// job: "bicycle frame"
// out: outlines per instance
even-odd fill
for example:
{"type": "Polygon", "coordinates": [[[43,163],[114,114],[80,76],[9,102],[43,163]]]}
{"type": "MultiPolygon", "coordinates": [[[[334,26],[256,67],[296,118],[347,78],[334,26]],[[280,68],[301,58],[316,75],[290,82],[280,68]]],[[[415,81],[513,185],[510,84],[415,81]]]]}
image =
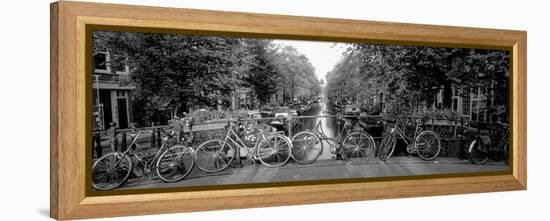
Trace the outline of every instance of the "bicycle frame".
{"type": "Polygon", "coordinates": [[[406,143],[407,147],[406,149],[409,154],[411,154],[417,151],[418,151],[417,138],[424,130],[423,129],[422,124],[417,122],[415,126],[415,131],[413,136],[412,137],[408,136],[407,135],[404,130],[400,128],[399,122],[395,122],[393,126],[390,129],[389,136],[396,136],[396,134],[406,143]]]}
{"type": "MultiPolygon", "coordinates": [[[[142,132],[143,131],[138,131],[137,135],[135,136],[130,144],[127,149],[123,152],[122,151],[122,155],[121,160],[124,156],[129,155],[130,157],[132,152],[133,152],[132,148],[135,146],[140,146],[138,145],[137,144],[137,140],[141,134],[142,132]]],[[[117,163],[120,163],[120,161],[118,161],[115,165],[115,166],[119,164],[117,163]]]]}
{"type": "Polygon", "coordinates": [[[474,137],[468,148],[469,160],[474,164],[482,164],[486,163],[488,159],[498,160],[502,160],[506,163],[509,163],[510,156],[509,141],[509,128],[507,124],[501,124],[501,126],[505,126],[506,128],[504,131],[493,128],[483,128],[488,131],[482,131],[479,127],[477,133],[474,137]],[[493,140],[498,140],[498,144],[494,145],[493,140]]]}
{"type": "MultiPolygon", "coordinates": [[[[163,137],[161,146],[157,151],[153,158],[149,160],[146,160],[142,158],[142,157],[135,153],[135,148],[136,150],[139,145],[137,145],[137,140],[142,131],[139,131],[137,135],[136,135],[131,143],[128,147],[126,151],[122,153],[122,155],[121,159],[123,159],[123,157],[127,155],[137,160],[139,164],[143,165],[145,170],[149,172],[153,171],[154,167],[155,167],[155,163],[159,158],[160,154],[166,149],[166,143],[170,140],[170,136],[163,137]]],[[[120,161],[116,163],[118,164],[120,161]]]]}
{"type": "Polygon", "coordinates": [[[504,136],[501,138],[498,144],[496,149],[500,151],[504,151],[504,148],[509,141],[509,130],[507,129],[504,136]]]}
{"type": "MultiPolygon", "coordinates": [[[[186,146],[190,146],[193,141],[194,138],[194,134],[192,130],[192,125],[189,121],[193,119],[191,118],[185,118],[183,119],[187,119],[185,125],[185,126],[189,127],[189,134],[186,138],[185,133],[184,133],[180,131],[180,132],[176,134],[177,140],[176,139],[176,144],[184,145],[186,146]]],[[[175,125],[174,128],[176,127],[175,125]]]]}
{"type": "MultiPolygon", "coordinates": [[[[500,138],[498,143],[496,144],[498,145],[488,145],[487,151],[504,151],[504,148],[509,141],[509,131],[507,128],[506,131],[502,137],[500,138]]],[[[471,143],[468,151],[471,152],[471,150],[480,139],[473,139],[475,140],[471,143]]],[[[477,138],[479,138],[482,136],[480,135],[476,135],[477,138]]]]}
{"type": "Polygon", "coordinates": [[[256,140],[255,144],[251,147],[246,144],[235,131],[233,127],[235,126],[231,123],[230,126],[226,134],[224,141],[222,145],[223,147],[229,141],[231,141],[237,148],[242,149],[240,150],[245,149],[248,157],[253,157],[256,152],[258,145],[262,140],[266,139],[265,135],[262,130],[259,131],[260,137],[256,140]]]}
{"type": "Polygon", "coordinates": [[[414,143],[414,140],[417,136],[422,130],[420,124],[416,124],[414,135],[413,137],[410,137],[406,135],[406,134],[396,122],[395,125],[390,129],[390,133],[393,134],[395,133],[400,136],[407,145],[409,145],[412,143],[414,143]]]}
{"type": "Polygon", "coordinates": [[[316,129],[314,133],[318,136],[321,141],[327,141],[330,147],[328,148],[332,149],[342,141],[343,135],[345,128],[350,124],[346,121],[344,121],[344,124],[338,133],[339,134],[335,137],[329,137],[325,134],[322,126],[321,121],[318,121],[317,126],[316,124],[316,129]]]}

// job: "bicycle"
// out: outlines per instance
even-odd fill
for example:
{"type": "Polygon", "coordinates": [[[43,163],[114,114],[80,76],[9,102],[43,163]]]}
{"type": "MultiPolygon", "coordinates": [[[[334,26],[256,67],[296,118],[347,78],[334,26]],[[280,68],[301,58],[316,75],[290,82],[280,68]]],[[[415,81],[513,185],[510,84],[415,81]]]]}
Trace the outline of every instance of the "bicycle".
{"type": "Polygon", "coordinates": [[[317,123],[315,131],[302,131],[293,136],[292,141],[292,156],[295,161],[301,164],[309,164],[315,162],[323,152],[323,141],[326,141],[330,145],[329,150],[334,154],[339,153],[343,159],[352,164],[361,164],[366,162],[373,156],[375,144],[374,139],[367,133],[359,131],[355,131],[344,137],[344,133],[351,124],[350,122],[341,116],[337,116],[337,120],[344,120],[344,124],[336,137],[328,137],[324,132],[321,121],[317,123]]]}
{"type": "Polygon", "coordinates": [[[491,145],[491,141],[495,138],[497,138],[499,133],[497,130],[493,130],[485,131],[488,133],[482,134],[479,130],[478,133],[470,144],[468,150],[468,157],[471,163],[476,164],[485,164],[489,158],[499,160],[503,160],[506,164],[509,163],[509,128],[508,124],[499,124],[504,127],[504,132],[501,133],[502,135],[495,146],[491,145]]]}
{"type": "Polygon", "coordinates": [[[236,152],[236,147],[245,152],[248,159],[252,160],[255,166],[256,164],[255,159],[257,159],[264,165],[268,167],[279,167],[285,164],[290,159],[291,144],[290,140],[285,136],[279,133],[265,133],[261,130],[257,131],[257,138],[251,142],[245,142],[236,130],[241,129],[240,120],[231,120],[227,127],[227,133],[223,139],[216,139],[207,141],[203,143],[196,149],[195,156],[196,166],[206,172],[212,173],[221,171],[227,168],[233,161],[235,157],[239,157],[236,152]]]}
{"type": "Polygon", "coordinates": [[[380,143],[378,156],[380,160],[385,161],[389,159],[394,152],[397,141],[397,134],[407,145],[407,152],[411,154],[415,153],[423,160],[429,161],[433,160],[438,156],[441,149],[441,143],[439,135],[436,132],[428,130],[423,130],[423,125],[420,120],[416,121],[414,136],[410,137],[406,135],[404,131],[396,120],[392,122],[383,120],[384,124],[394,123],[394,126],[389,128],[389,131],[384,136],[380,143]]]}
{"type": "Polygon", "coordinates": [[[171,160],[164,159],[165,154],[168,141],[174,136],[174,131],[169,134],[165,134],[162,138],[162,144],[154,156],[145,157],[141,156],[141,153],[135,153],[139,146],[137,143],[138,138],[142,133],[141,129],[136,135],[132,135],[132,141],[128,147],[124,152],[112,152],[107,154],[95,161],[92,167],[92,186],[98,190],[110,190],[121,187],[129,178],[132,171],[134,171],[134,159],[138,165],[141,165],[143,170],[143,175],[148,174],[150,179],[156,174],[162,180],[166,182],[175,182],[180,180],[187,176],[191,170],[191,167],[182,165],[181,164],[177,171],[179,174],[175,174],[174,170],[167,170],[167,167],[172,167],[176,164],[171,160]]]}
{"type": "Polygon", "coordinates": [[[159,156],[159,164],[163,162],[162,159],[166,159],[168,166],[163,168],[166,173],[170,171],[174,178],[165,180],[164,177],[160,177],[163,181],[168,182],[177,182],[183,180],[190,172],[194,167],[195,163],[194,156],[194,149],[191,145],[193,141],[194,135],[192,128],[192,123],[193,118],[189,118],[185,117],[180,119],[181,118],[176,117],[173,122],[174,123],[173,127],[175,128],[179,127],[181,131],[184,129],[177,123],[181,122],[184,126],[189,128],[189,134],[186,138],[183,132],[176,134],[177,139],[175,145],[171,146],[159,156]],[[188,171],[182,174],[178,173],[184,169],[188,171]]]}

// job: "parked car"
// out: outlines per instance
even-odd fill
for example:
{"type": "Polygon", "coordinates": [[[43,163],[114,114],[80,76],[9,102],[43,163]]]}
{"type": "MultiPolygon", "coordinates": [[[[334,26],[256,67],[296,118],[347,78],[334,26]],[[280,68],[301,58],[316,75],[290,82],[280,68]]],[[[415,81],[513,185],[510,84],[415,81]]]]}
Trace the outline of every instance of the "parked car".
{"type": "Polygon", "coordinates": [[[275,107],[273,110],[275,117],[284,117],[286,118],[290,112],[290,107],[286,106],[282,106],[280,107],[275,107]]]}
{"type": "Polygon", "coordinates": [[[274,117],[273,107],[271,106],[265,106],[261,108],[260,112],[262,117],[274,117]]]}
{"type": "Polygon", "coordinates": [[[282,119],[274,119],[270,121],[269,125],[270,125],[276,128],[277,131],[287,131],[286,119],[288,116],[290,112],[290,107],[286,106],[281,106],[279,107],[274,107],[273,110],[274,117],[279,118],[284,118],[282,119]]]}
{"type": "Polygon", "coordinates": [[[256,110],[252,110],[248,111],[248,117],[251,118],[262,118],[262,115],[260,111],[256,110]]]}
{"type": "Polygon", "coordinates": [[[274,117],[274,113],[270,111],[261,111],[260,113],[262,118],[274,117]]]}
{"type": "Polygon", "coordinates": [[[359,107],[358,106],[358,105],[349,104],[347,105],[346,105],[344,110],[344,114],[349,115],[356,115],[360,113],[361,111],[359,107]]]}
{"type": "Polygon", "coordinates": [[[300,114],[309,110],[309,106],[307,105],[298,105],[293,108],[294,109],[299,113],[300,113],[300,114]]]}

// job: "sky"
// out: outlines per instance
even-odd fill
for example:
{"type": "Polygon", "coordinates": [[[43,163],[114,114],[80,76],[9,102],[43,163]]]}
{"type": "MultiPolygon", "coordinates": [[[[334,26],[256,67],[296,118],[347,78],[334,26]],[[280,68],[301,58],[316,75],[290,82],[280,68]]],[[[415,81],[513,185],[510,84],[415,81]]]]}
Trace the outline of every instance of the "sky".
{"type": "Polygon", "coordinates": [[[310,61],[313,66],[314,66],[316,75],[317,75],[318,79],[324,79],[326,83],[325,76],[327,72],[331,71],[340,59],[342,54],[345,50],[345,44],[340,43],[328,42],[310,41],[288,40],[274,40],[273,43],[277,44],[293,46],[300,53],[305,55],[310,61]]]}

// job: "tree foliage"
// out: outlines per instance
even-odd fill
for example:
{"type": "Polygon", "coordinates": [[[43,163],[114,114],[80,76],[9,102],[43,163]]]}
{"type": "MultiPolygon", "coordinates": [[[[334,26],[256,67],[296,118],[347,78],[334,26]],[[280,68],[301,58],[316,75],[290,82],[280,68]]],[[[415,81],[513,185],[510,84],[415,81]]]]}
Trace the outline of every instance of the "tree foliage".
{"type": "Polygon", "coordinates": [[[318,91],[320,87],[314,76],[313,68],[306,57],[297,53],[291,46],[281,50],[273,44],[271,40],[261,39],[190,35],[123,32],[93,32],[93,52],[108,51],[116,60],[112,61],[112,66],[129,64],[132,84],[137,87],[133,95],[133,117],[142,124],[158,120],[158,115],[168,113],[162,110],[177,107],[181,110],[203,107],[212,108],[219,106],[230,107],[231,98],[236,90],[240,88],[251,88],[260,104],[266,104],[274,94],[281,90],[289,91],[300,95],[310,93],[309,88],[313,88],[318,91]],[[293,86],[288,89],[289,81],[293,86]]]}
{"type": "Polygon", "coordinates": [[[272,60],[273,60],[273,46],[271,42],[267,40],[249,39],[245,41],[248,47],[249,53],[253,55],[253,62],[250,63],[250,67],[246,80],[254,90],[261,104],[266,104],[272,95],[276,93],[278,89],[278,82],[281,82],[282,77],[272,60]]]}
{"type": "Polygon", "coordinates": [[[320,83],[315,74],[315,70],[313,66],[305,55],[301,54],[294,48],[290,46],[283,46],[276,49],[276,53],[273,54],[275,66],[282,77],[279,87],[284,91],[285,97],[292,99],[300,97],[307,98],[318,95],[320,92],[320,83]]]}
{"type": "MultiPolygon", "coordinates": [[[[369,96],[384,94],[387,107],[392,111],[400,112],[433,103],[434,96],[439,90],[443,89],[443,108],[450,108],[452,103],[451,96],[453,88],[483,87],[494,86],[506,87],[508,77],[509,55],[507,51],[480,49],[454,48],[390,45],[354,44],[350,44],[342,59],[327,76],[327,91],[329,96],[339,102],[360,100],[369,96]]],[[[469,90],[463,90],[465,94],[469,90]]]]}

